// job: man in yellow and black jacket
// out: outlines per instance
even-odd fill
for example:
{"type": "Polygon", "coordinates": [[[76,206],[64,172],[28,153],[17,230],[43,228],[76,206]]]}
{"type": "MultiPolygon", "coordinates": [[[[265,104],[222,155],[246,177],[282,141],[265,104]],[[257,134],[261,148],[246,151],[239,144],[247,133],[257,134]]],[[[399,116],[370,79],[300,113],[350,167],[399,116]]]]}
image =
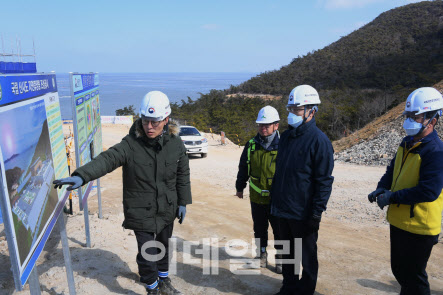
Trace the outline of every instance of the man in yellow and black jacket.
{"type": "MultiPolygon", "coordinates": [[[[259,239],[258,252],[258,258],[260,258],[260,267],[267,267],[267,255],[266,248],[268,245],[268,232],[269,224],[271,224],[275,240],[279,240],[278,219],[270,214],[270,191],[275,171],[277,152],[280,137],[278,132],[279,122],[279,116],[277,110],[271,106],[266,106],[260,110],[256,121],[258,132],[256,136],[246,143],[240,159],[236,183],[236,196],[243,199],[243,191],[249,179],[249,186],[254,235],[255,239],[259,239]]],[[[276,272],[281,274],[282,270],[281,263],[276,263],[276,272]]],[[[275,249],[281,249],[281,245],[275,245],[275,249]]],[[[282,259],[279,256],[275,259],[282,259]]]]}
{"type": "Polygon", "coordinates": [[[441,231],[441,226],[443,203],[443,144],[434,129],[443,108],[443,97],[435,88],[425,87],[416,90],[410,94],[406,102],[404,128],[408,135],[402,141],[393,160],[378,184],[377,189],[368,196],[371,202],[377,201],[381,209],[388,204],[387,219],[390,224],[391,256],[391,268],[394,275],[401,286],[401,295],[415,294],[413,295],[430,294],[430,288],[426,271],[426,266],[433,247],[438,241],[438,236],[441,231]]]}

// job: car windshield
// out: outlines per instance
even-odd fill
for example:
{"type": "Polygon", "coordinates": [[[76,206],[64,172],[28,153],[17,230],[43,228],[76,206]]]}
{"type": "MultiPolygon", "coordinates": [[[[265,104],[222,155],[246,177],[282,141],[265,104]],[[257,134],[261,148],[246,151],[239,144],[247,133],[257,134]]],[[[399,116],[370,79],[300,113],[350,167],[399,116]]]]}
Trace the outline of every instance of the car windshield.
{"type": "Polygon", "coordinates": [[[192,127],[183,127],[181,128],[180,129],[179,136],[201,136],[201,135],[197,129],[192,127]]]}

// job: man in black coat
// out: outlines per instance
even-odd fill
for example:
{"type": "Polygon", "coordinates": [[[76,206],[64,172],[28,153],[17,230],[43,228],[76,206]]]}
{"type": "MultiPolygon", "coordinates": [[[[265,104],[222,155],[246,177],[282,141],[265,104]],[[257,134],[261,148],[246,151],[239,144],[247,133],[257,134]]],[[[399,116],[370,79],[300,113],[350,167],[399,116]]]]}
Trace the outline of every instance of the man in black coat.
{"type": "Polygon", "coordinates": [[[300,85],[292,90],[289,97],[287,108],[289,112],[288,119],[289,128],[282,134],[279,145],[275,174],[271,194],[271,214],[279,218],[280,228],[280,238],[290,244],[290,249],[284,248],[283,261],[283,286],[278,294],[314,294],[318,273],[317,245],[318,233],[322,212],[326,210],[326,206],[332,190],[333,177],[332,172],[334,165],[332,144],[325,134],[316,125],[314,116],[318,109],[320,101],[317,91],[309,85],[300,85]],[[295,250],[302,248],[301,258],[295,256],[295,250]],[[301,280],[299,272],[300,258],[303,269],[301,280]]]}

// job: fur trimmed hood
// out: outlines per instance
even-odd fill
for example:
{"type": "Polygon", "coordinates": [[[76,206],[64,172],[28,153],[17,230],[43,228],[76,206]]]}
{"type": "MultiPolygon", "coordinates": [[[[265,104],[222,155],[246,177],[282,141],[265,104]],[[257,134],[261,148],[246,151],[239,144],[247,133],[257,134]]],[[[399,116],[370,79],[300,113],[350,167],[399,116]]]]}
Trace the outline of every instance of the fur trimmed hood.
{"type": "MultiPolygon", "coordinates": [[[[166,126],[165,124],[164,133],[174,136],[179,136],[180,128],[180,124],[176,120],[169,118],[168,124],[166,126]]],[[[141,138],[146,137],[146,135],[143,129],[141,117],[134,122],[134,123],[131,128],[129,133],[131,134],[133,131],[136,137],[137,138],[141,138]]]]}

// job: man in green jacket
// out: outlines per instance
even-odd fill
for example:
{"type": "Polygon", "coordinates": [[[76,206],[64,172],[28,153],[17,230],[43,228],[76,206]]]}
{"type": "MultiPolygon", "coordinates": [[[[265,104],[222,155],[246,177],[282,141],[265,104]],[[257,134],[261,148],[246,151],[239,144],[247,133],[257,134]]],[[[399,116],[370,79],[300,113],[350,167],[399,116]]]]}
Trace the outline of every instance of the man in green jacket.
{"type": "MultiPolygon", "coordinates": [[[[278,219],[270,214],[270,191],[275,171],[275,168],[279,138],[278,128],[280,119],[277,110],[271,106],[265,106],[260,110],[256,121],[258,130],[258,134],[246,144],[240,159],[236,183],[236,196],[243,199],[243,191],[246,186],[247,181],[249,180],[249,186],[254,235],[255,239],[259,241],[258,250],[258,257],[260,260],[260,267],[267,268],[267,255],[266,248],[268,244],[268,230],[270,222],[273,231],[275,240],[279,240],[278,219]]],[[[282,266],[280,262],[281,256],[276,254],[276,273],[282,273],[282,266]]],[[[275,249],[281,249],[282,245],[275,245],[275,249]]]]}
{"type": "Polygon", "coordinates": [[[119,143],[100,154],[90,162],[74,171],[71,177],[54,181],[55,185],[59,187],[70,183],[69,191],[75,189],[93,180],[101,177],[121,166],[123,170],[123,186],[124,228],[134,230],[138,246],[137,264],[139,269],[140,281],[145,284],[148,294],[183,294],[172,286],[171,281],[168,276],[169,262],[168,251],[169,239],[172,235],[174,221],[177,216],[182,224],[186,213],[186,205],[192,203],[191,196],[189,161],[186,154],[186,150],[178,134],[178,127],[171,124],[169,118],[171,111],[169,101],[166,95],[159,91],[151,91],[144,96],[140,110],[141,118],[135,121],[126,137],[119,143]],[[165,255],[156,262],[146,258],[160,253],[157,247],[142,248],[145,243],[156,241],[165,247],[165,255]]]}

